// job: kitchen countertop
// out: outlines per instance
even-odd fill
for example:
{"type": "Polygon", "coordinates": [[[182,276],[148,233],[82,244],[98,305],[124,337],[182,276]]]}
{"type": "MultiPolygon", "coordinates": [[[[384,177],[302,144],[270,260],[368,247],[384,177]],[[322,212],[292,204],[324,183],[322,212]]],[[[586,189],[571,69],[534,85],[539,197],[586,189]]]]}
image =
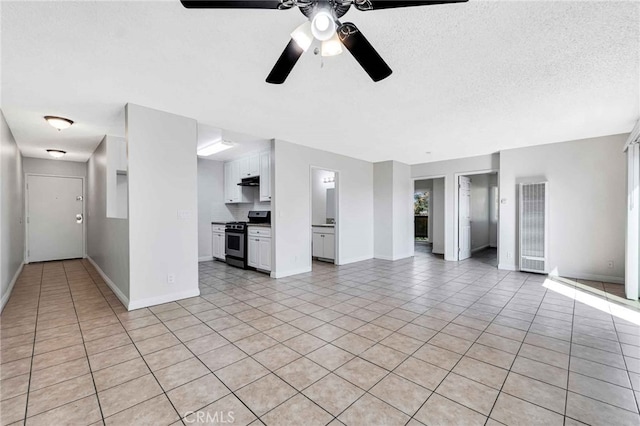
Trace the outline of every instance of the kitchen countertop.
{"type": "Polygon", "coordinates": [[[226,225],[227,222],[215,221],[211,222],[212,225],[226,225]]]}
{"type": "Polygon", "coordinates": [[[271,224],[267,224],[266,223],[262,224],[247,224],[248,227],[261,227],[270,228],[271,226],[271,224]]]}
{"type": "Polygon", "coordinates": [[[333,227],[331,228],[335,227],[335,224],[315,224],[311,226],[314,227],[333,227]]]}

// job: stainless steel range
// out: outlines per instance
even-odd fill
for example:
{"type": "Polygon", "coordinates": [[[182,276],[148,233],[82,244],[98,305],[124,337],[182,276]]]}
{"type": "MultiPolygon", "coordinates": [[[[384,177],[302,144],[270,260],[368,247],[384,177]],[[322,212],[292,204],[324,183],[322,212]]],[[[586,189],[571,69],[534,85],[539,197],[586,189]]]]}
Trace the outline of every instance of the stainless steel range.
{"type": "Polygon", "coordinates": [[[225,237],[226,259],[227,264],[245,269],[247,265],[247,255],[246,251],[247,243],[247,222],[228,222],[225,227],[225,237]]]}

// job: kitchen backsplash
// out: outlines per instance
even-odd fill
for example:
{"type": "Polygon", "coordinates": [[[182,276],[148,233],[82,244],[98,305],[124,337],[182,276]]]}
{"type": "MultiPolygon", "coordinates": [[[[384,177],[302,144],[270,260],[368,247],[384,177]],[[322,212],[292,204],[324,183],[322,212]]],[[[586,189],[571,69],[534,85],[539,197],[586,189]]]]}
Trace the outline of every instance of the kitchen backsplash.
{"type": "Polygon", "coordinates": [[[235,221],[248,221],[248,212],[254,210],[265,211],[263,210],[271,211],[271,202],[255,202],[252,204],[248,203],[236,204],[227,204],[226,206],[235,221]]]}

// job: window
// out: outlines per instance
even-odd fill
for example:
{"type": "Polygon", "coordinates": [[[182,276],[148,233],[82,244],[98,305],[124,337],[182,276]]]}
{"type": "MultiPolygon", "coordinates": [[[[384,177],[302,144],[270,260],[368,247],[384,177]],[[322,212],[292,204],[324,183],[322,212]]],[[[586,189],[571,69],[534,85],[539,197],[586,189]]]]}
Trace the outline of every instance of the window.
{"type": "Polygon", "coordinates": [[[430,192],[426,191],[416,191],[414,194],[414,230],[415,240],[420,241],[428,241],[429,236],[428,232],[428,228],[430,196],[430,192]]]}

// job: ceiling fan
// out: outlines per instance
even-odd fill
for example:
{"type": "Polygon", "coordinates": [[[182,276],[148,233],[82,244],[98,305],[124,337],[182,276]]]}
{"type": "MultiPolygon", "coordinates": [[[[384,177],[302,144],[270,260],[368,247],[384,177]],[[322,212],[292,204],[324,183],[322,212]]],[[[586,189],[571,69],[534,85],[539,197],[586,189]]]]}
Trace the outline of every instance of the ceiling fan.
{"type": "Polygon", "coordinates": [[[309,19],[291,33],[291,39],[266,79],[267,83],[282,84],[286,79],[300,57],[311,45],[314,38],[322,42],[321,52],[322,56],[332,56],[342,52],[342,46],[346,47],[375,83],[387,77],[393,72],[356,26],[351,22],[342,23],[338,20],[353,6],[360,11],[367,11],[401,7],[468,2],[468,0],[304,0],[181,0],[182,5],[187,8],[230,9],[264,9],[285,10],[297,7],[309,19]]]}

